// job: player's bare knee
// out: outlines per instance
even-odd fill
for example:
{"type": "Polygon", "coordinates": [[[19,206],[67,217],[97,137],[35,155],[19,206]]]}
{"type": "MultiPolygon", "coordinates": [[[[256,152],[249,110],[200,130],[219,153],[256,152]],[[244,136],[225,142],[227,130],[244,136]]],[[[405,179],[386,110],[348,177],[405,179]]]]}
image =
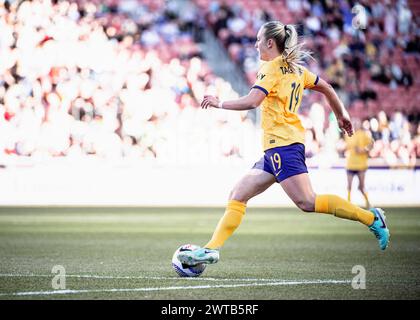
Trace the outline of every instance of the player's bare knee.
{"type": "Polygon", "coordinates": [[[314,202],[307,199],[303,199],[295,202],[299,209],[300,209],[304,212],[313,212],[315,211],[315,207],[314,202]]]}
{"type": "Polygon", "coordinates": [[[234,189],[230,192],[229,196],[229,200],[233,200],[238,201],[243,203],[247,203],[248,199],[249,200],[247,196],[239,190],[238,189],[234,189]]]}

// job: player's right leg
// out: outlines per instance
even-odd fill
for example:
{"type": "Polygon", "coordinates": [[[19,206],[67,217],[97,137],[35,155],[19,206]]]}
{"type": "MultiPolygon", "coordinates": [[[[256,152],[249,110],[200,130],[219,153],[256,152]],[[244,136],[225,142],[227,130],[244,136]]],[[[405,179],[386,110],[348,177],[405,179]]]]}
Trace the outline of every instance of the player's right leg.
{"type": "Polygon", "coordinates": [[[229,197],[229,201],[224,214],[218,223],[211,239],[204,247],[193,251],[179,252],[178,259],[184,264],[192,266],[202,263],[210,264],[215,263],[219,260],[219,250],[238,227],[242,220],[245,213],[247,201],[264,191],[276,181],[273,175],[261,169],[253,167],[236,185],[231,192],[229,197]]]}

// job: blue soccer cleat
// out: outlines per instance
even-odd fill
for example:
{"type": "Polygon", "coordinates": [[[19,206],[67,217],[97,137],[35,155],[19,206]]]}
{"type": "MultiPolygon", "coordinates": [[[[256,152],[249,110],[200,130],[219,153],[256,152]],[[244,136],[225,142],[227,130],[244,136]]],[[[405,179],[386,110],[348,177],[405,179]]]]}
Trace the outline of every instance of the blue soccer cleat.
{"type": "Polygon", "coordinates": [[[178,260],[183,264],[189,266],[195,266],[202,263],[207,264],[213,264],[218,262],[219,258],[219,250],[204,248],[200,248],[195,250],[181,251],[178,254],[178,260]]]}
{"type": "Polygon", "coordinates": [[[378,239],[379,245],[382,250],[385,250],[387,247],[389,242],[390,234],[385,221],[386,219],[385,215],[383,210],[379,208],[373,208],[369,210],[375,215],[373,216],[375,216],[373,224],[369,227],[370,231],[372,231],[377,239],[378,239]]]}

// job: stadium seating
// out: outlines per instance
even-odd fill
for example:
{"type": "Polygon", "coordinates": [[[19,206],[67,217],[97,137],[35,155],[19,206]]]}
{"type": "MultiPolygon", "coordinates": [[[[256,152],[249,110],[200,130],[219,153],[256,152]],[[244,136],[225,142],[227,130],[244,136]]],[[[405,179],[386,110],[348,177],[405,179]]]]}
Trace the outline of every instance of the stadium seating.
{"type": "MultiPolygon", "coordinates": [[[[352,116],[371,121],[377,119],[380,112],[384,111],[390,125],[395,114],[401,113],[412,141],[408,147],[413,158],[420,157],[418,120],[420,111],[420,78],[416,76],[420,61],[420,55],[412,39],[410,51],[406,40],[397,43],[396,36],[376,39],[373,56],[359,50],[353,49],[354,45],[370,46],[375,36],[370,29],[366,29],[366,37],[359,38],[350,32],[340,31],[340,40],[331,40],[328,35],[335,23],[326,24],[332,17],[328,15],[321,22],[323,30],[315,30],[308,22],[310,18],[319,19],[311,13],[328,8],[313,7],[316,3],[299,1],[243,0],[193,0],[199,9],[195,21],[186,21],[163,0],[143,0],[123,2],[118,0],[56,1],[36,0],[22,3],[17,14],[17,2],[13,2],[8,9],[1,3],[0,29],[4,30],[0,48],[7,58],[0,62],[3,75],[0,81],[0,156],[33,156],[42,154],[55,157],[78,155],[125,157],[132,154],[140,159],[164,157],[162,141],[169,141],[173,133],[170,128],[180,119],[188,119],[193,112],[197,117],[200,100],[205,93],[220,94],[225,98],[237,97],[228,84],[213,74],[203,58],[196,36],[203,27],[213,29],[226,48],[230,58],[242,68],[244,77],[251,85],[254,81],[259,60],[254,49],[255,35],[260,25],[268,19],[277,19],[285,23],[297,23],[306,38],[307,45],[319,62],[310,64],[324,79],[330,80],[327,71],[335,59],[344,64],[346,81],[336,87],[343,97],[352,116]],[[386,82],[374,80],[371,66],[379,63],[385,69],[386,82]],[[72,45],[77,51],[73,55],[67,54],[64,39],[74,34],[72,45]],[[28,64],[28,52],[50,58],[37,60],[36,64],[28,64]],[[29,14],[36,18],[31,19],[27,30],[18,26],[29,14]],[[337,50],[341,44],[350,52],[356,50],[358,54],[339,54],[337,50]],[[408,71],[407,82],[398,80],[399,72],[408,71]],[[354,59],[357,55],[362,62],[362,68],[356,69],[354,59]],[[61,21],[66,28],[59,29],[52,21],[61,21]],[[221,19],[220,10],[228,10],[229,16],[221,19]],[[207,25],[200,25],[199,20],[206,21],[207,25]],[[89,51],[95,58],[85,56],[89,51]],[[91,134],[99,128],[102,133],[91,134]],[[238,20],[229,25],[231,18],[238,20]]],[[[238,122],[256,134],[259,123],[250,124],[248,119],[240,114],[233,116],[224,114],[219,117],[209,117],[213,122],[208,127],[220,125],[227,130],[237,130],[238,122]]],[[[238,139],[229,144],[220,144],[218,151],[221,158],[243,158],[245,151],[238,139]]],[[[321,102],[328,113],[325,101],[314,95],[303,101],[301,118],[311,131],[309,113],[315,102],[321,102]]],[[[412,14],[410,27],[413,34],[418,32],[418,5],[416,1],[409,1],[412,14]]],[[[210,137],[202,133],[206,129],[196,126],[188,136],[198,137],[194,144],[206,145],[210,137]]],[[[395,16],[401,10],[397,2],[393,3],[395,16]]],[[[331,2],[329,9],[338,10],[336,2],[331,2]]],[[[322,153],[323,141],[315,141],[322,153]]],[[[384,17],[374,20],[379,24],[384,24],[384,17]]],[[[330,123],[326,121],[323,129],[328,130],[330,123]]],[[[384,148],[388,148],[386,143],[378,142],[384,148]]],[[[388,137],[386,132],[376,137],[388,137]]]]}

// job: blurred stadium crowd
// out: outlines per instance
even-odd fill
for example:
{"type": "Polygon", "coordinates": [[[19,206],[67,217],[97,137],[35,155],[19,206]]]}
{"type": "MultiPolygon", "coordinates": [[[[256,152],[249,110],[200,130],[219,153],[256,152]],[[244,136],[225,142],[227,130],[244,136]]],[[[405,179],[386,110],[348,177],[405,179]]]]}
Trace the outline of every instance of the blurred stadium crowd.
{"type": "MultiPolygon", "coordinates": [[[[0,159],[26,157],[36,158],[97,156],[105,158],[164,159],[189,162],[193,157],[199,162],[209,158],[218,161],[254,158],[260,147],[257,136],[259,124],[252,123],[246,112],[221,112],[217,110],[201,110],[198,105],[204,94],[214,94],[226,99],[237,97],[230,84],[213,74],[203,57],[199,44],[204,28],[211,28],[226,48],[231,59],[241,67],[250,84],[254,82],[258,61],[254,47],[256,33],[264,21],[275,19],[288,23],[304,22],[299,26],[315,59],[308,62],[310,69],[331,82],[352,114],[364,120],[363,127],[371,132],[376,142],[370,155],[380,164],[413,166],[420,157],[420,80],[416,75],[420,61],[420,16],[412,12],[405,1],[359,1],[367,10],[367,28],[359,29],[352,27],[352,8],[355,1],[303,0],[269,1],[198,0],[180,10],[177,1],[151,0],[92,0],[64,1],[44,0],[22,1],[0,0],[0,159]]],[[[312,94],[302,101],[302,119],[307,129],[307,156],[315,162],[324,163],[327,157],[331,163],[344,155],[343,139],[319,94],[312,94]]]]}

